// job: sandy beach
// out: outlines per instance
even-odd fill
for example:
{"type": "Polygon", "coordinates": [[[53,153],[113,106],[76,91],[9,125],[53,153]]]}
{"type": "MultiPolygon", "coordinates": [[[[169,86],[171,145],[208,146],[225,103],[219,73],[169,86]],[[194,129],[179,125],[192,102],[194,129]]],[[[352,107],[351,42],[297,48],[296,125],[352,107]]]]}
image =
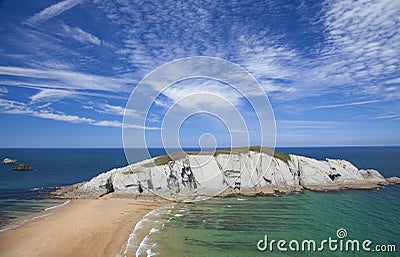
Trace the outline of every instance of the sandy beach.
{"type": "Polygon", "coordinates": [[[43,256],[114,256],[120,252],[121,248],[127,241],[137,222],[140,221],[145,214],[165,204],[165,202],[149,200],[140,200],[113,198],[110,195],[99,199],[83,199],[73,200],[67,205],[53,210],[51,215],[36,219],[20,226],[0,233],[0,256],[43,256]]]}

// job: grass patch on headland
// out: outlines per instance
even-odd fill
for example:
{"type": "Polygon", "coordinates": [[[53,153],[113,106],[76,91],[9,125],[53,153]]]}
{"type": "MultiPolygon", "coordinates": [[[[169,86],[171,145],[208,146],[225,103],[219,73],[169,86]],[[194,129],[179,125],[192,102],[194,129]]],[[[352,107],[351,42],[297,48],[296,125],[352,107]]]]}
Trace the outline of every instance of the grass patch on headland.
{"type": "Polygon", "coordinates": [[[177,153],[173,153],[166,155],[162,155],[155,158],[154,161],[150,161],[142,166],[146,167],[150,167],[163,165],[167,164],[171,161],[179,159],[185,158],[187,154],[191,154],[192,153],[179,152],[175,152],[177,153]]]}
{"type": "Polygon", "coordinates": [[[287,154],[274,151],[271,148],[258,146],[252,146],[248,147],[242,147],[223,149],[217,150],[213,152],[181,152],[171,153],[167,155],[162,155],[155,158],[154,161],[150,161],[142,166],[146,167],[150,167],[164,165],[168,164],[171,161],[180,159],[184,158],[188,155],[208,154],[216,156],[220,154],[232,154],[247,153],[250,151],[257,152],[261,152],[269,155],[279,159],[286,163],[290,160],[290,156],[287,154]]]}
{"type": "Polygon", "coordinates": [[[268,147],[256,146],[251,146],[247,147],[242,147],[232,148],[217,150],[214,152],[214,156],[218,155],[219,154],[230,154],[247,153],[250,151],[264,153],[279,159],[285,162],[286,164],[290,160],[290,156],[287,154],[275,151],[272,149],[268,147]]]}
{"type": "Polygon", "coordinates": [[[287,163],[291,159],[289,154],[287,154],[275,151],[272,149],[268,147],[255,146],[251,146],[249,149],[252,151],[265,153],[266,154],[271,155],[276,158],[277,158],[287,163]]]}

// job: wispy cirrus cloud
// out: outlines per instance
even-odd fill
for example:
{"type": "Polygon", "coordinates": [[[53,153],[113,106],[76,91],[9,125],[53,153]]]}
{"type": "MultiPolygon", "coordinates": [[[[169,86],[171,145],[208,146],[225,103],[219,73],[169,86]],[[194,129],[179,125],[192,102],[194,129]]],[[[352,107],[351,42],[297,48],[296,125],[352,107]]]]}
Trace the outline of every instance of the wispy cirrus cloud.
{"type": "Polygon", "coordinates": [[[65,87],[69,88],[82,89],[112,91],[128,91],[127,84],[132,82],[131,80],[94,75],[84,73],[65,70],[47,70],[27,68],[7,66],[0,66],[0,75],[15,76],[15,77],[39,79],[57,81],[61,82],[60,87],[65,87]]]}
{"type": "MultiPolygon", "coordinates": [[[[203,106],[210,106],[213,108],[228,108],[232,105],[238,107],[242,102],[243,95],[230,86],[228,86],[220,82],[209,80],[200,80],[199,79],[192,81],[182,81],[169,87],[161,93],[168,98],[166,101],[171,103],[177,103],[181,108],[199,109],[203,106]]],[[[164,102],[160,104],[161,98],[155,103],[161,106],[169,105],[164,102]]]]}
{"type": "MultiPolygon", "coordinates": [[[[399,33],[395,33],[399,3],[386,0],[379,2],[369,0],[362,2],[348,2],[329,0],[314,5],[304,2],[298,5],[293,3],[278,5],[273,0],[260,5],[253,1],[247,2],[252,14],[250,21],[244,22],[247,12],[243,13],[241,1],[231,1],[229,6],[213,3],[206,7],[194,1],[187,1],[177,7],[172,1],[156,2],[135,2],[129,1],[111,2],[97,1],[93,3],[118,30],[114,34],[121,42],[113,50],[122,66],[115,70],[134,73],[139,78],[159,65],[178,58],[196,55],[210,55],[229,59],[243,66],[259,79],[266,92],[276,99],[282,101],[312,97],[353,90],[353,97],[370,93],[369,86],[373,83],[378,87],[386,87],[380,82],[381,75],[396,77],[398,71],[399,33]],[[289,34],[283,28],[291,18],[287,12],[288,6],[297,7],[293,10],[307,29],[301,29],[304,40],[310,38],[311,44],[290,42],[289,34]],[[275,24],[276,28],[261,25],[266,23],[265,17],[269,17],[268,24],[275,24]]],[[[78,27],[70,27],[64,24],[60,26],[77,41],[99,45],[102,40],[78,27]]],[[[78,3],[74,1],[63,1],[44,10],[52,8],[60,10],[78,3]]],[[[382,94],[394,97],[396,92],[386,93],[382,89],[382,94]]]]}
{"type": "Polygon", "coordinates": [[[64,98],[72,98],[85,96],[90,96],[108,98],[124,98],[122,94],[128,95],[132,87],[133,81],[129,79],[121,78],[108,77],[89,74],[65,70],[47,70],[5,66],[0,66],[0,83],[4,85],[18,87],[38,89],[39,92],[31,96],[31,100],[36,101],[44,99],[47,100],[56,100],[64,98]],[[10,79],[10,77],[15,79],[10,79]]]}
{"type": "Polygon", "coordinates": [[[374,117],[372,118],[375,119],[393,119],[397,120],[400,119],[400,114],[398,113],[388,113],[390,114],[385,114],[374,117]]]}
{"type": "MultiPolygon", "coordinates": [[[[78,117],[90,116],[94,121],[87,124],[102,126],[119,127],[124,105],[136,83],[156,67],[178,58],[202,55],[216,56],[232,61],[247,69],[261,84],[273,103],[278,119],[300,119],[295,122],[284,122],[282,126],[295,136],[296,129],[308,130],[338,131],[340,125],[317,122],[322,118],[314,113],[342,111],[347,106],[351,116],[363,121],[378,119],[383,122],[400,119],[393,114],[400,112],[398,101],[400,94],[399,77],[400,35],[398,31],[400,2],[387,0],[339,1],[334,0],[314,1],[281,1],[233,0],[228,2],[187,0],[179,3],[171,0],[161,1],[91,1],[63,0],[40,10],[31,10],[30,16],[26,17],[26,10],[20,12],[15,24],[8,24],[0,19],[1,27],[8,28],[0,31],[3,40],[0,46],[0,84],[11,92],[6,95],[11,99],[19,99],[24,108],[39,112],[38,105],[51,104],[61,109],[60,113],[44,108],[48,112],[58,114],[79,113],[78,117]],[[303,115],[310,115],[309,120],[300,121],[303,115]]],[[[155,104],[169,108],[171,102],[179,101],[184,95],[198,92],[219,94],[238,106],[241,98],[217,88],[203,88],[194,84],[186,88],[172,87],[164,93],[165,98],[156,99],[155,104]]],[[[198,98],[178,104],[190,108],[201,106],[223,107],[225,102],[214,102],[203,93],[198,98]]],[[[140,118],[145,115],[132,110],[125,113],[140,118]]],[[[155,114],[152,120],[161,121],[162,117],[155,114]]],[[[346,119],[343,115],[336,115],[337,120],[346,119]]]]}
{"type": "Polygon", "coordinates": [[[44,89],[33,95],[29,98],[34,102],[41,101],[55,101],[59,100],[63,98],[74,97],[77,95],[79,96],[77,93],[70,90],[49,89],[48,89],[44,89]]]}
{"type": "Polygon", "coordinates": [[[82,0],[64,0],[52,5],[37,13],[28,19],[26,20],[26,24],[33,26],[38,25],[54,17],[59,15],[64,12],[72,8],[78,4],[82,2],[82,0]]]}
{"type": "Polygon", "coordinates": [[[102,104],[100,107],[100,109],[94,109],[94,107],[92,108],[96,111],[100,113],[113,115],[122,116],[124,115],[128,117],[137,117],[137,118],[141,117],[145,115],[145,113],[142,113],[136,110],[131,109],[123,107],[124,106],[119,106],[107,104],[102,104]]]}
{"type": "Polygon", "coordinates": [[[64,35],[68,36],[79,42],[83,43],[87,43],[97,45],[99,46],[102,43],[100,39],[94,35],[91,34],[85,31],[80,28],[76,27],[74,28],[63,24],[62,27],[64,30],[64,35]]]}
{"type": "Polygon", "coordinates": [[[369,104],[378,103],[382,101],[380,100],[372,100],[368,101],[363,101],[353,102],[337,104],[327,105],[321,105],[309,108],[312,109],[325,109],[334,108],[347,107],[352,106],[365,105],[369,104]]]}
{"type": "Polygon", "coordinates": [[[323,18],[325,26],[326,36],[325,45],[321,53],[322,57],[326,59],[326,71],[325,75],[329,78],[345,78],[349,84],[353,84],[362,89],[358,92],[368,94],[368,90],[363,89],[370,87],[372,82],[380,87],[386,86],[381,82],[382,78],[398,78],[399,66],[400,61],[398,57],[400,53],[400,34],[398,33],[398,28],[400,4],[398,1],[387,1],[389,0],[377,1],[368,0],[366,1],[326,1],[323,8],[324,12],[323,18]]]}
{"type": "Polygon", "coordinates": [[[3,94],[7,94],[8,92],[7,88],[3,87],[0,87],[0,95],[3,94]]]}
{"type": "Polygon", "coordinates": [[[24,103],[12,100],[0,99],[0,113],[12,114],[19,115],[27,115],[40,118],[66,122],[73,123],[78,123],[91,125],[95,126],[112,127],[117,127],[122,128],[122,126],[129,128],[137,129],[156,130],[160,130],[160,127],[153,127],[134,124],[123,124],[119,121],[113,120],[98,120],[93,118],[83,117],[76,115],[72,115],[61,112],[58,112],[48,108],[47,109],[48,105],[42,106],[36,109],[24,103]]]}
{"type": "MultiPolygon", "coordinates": [[[[372,85],[380,90],[379,95],[384,101],[387,96],[393,100],[393,96],[399,95],[400,88],[392,88],[391,92],[386,92],[387,83],[382,82],[382,78],[392,77],[389,84],[398,80],[400,47],[400,36],[397,23],[400,6],[397,1],[332,1],[328,0],[321,3],[321,9],[316,11],[314,17],[307,17],[308,9],[298,8],[299,13],[311,26],[315,26],[314,30],[319,30],[321,36],[318,43],[298,46],[285,44],[283,39],[288,35],[267,31],[248,37],[243,36],[243,43],[236,44],[240,50],[236,56],[238,62],[248,68],[265,86],[267,92],[276,99],[285,101],[340,93],[343,97],[349,96],[351,91],[352,100],[370,95],[375,95],[376,91],[370,91],[372,85]],[[308,52],[304,53],[305,48],[308,52]],[[269,86],[272,90],[268,91],[269,86]]],[[[309,36],[310,32],[305,32],[305,37],[309,36]]],[[[307,2],[302,4],[307,7],[307,2]]]]}
{"type": "Polygon", "coordinates": [[[64,113],[60,112],[53,112],[49,110],[35,110],[23,103],[17,101],[2,99],[0,99],[0,112],[4,113],[13,114],[23,114],[41,118],[74,123],[93,123],[96,121],[93,119],[87,118],[74,115],[68,115],[64,113]]]}
{"type": "Polygon", "coordinates": [[[322,129],[326,130],[327,129],[331,129],[335,127],[342,126],[345,124],[349,124],[349,122],[334,121],[330,120],[330,121],[309,120],[308,120],[277,120],[276,123],[278,128],[283,129],[281,130],[300,129],[322,129]]]}

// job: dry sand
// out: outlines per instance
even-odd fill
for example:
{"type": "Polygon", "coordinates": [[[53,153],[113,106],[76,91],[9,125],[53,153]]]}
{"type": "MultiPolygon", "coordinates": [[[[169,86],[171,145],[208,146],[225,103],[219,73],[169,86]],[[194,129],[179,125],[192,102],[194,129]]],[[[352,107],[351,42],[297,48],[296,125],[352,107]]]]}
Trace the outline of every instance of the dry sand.
{"type": "Polygon", "coordinates": [[[150,201],[115,198],[108,197],[97,199],[83,199],[73,200],[67,205],[54,210],[52,215],[36,219],[21,226],[15,229],[8,230],[0,233],[0,256],[39,256],[43,257],[50,256],[114,256],[120,252],[121,248],[127,241],[137,222],[140,221],[145,214],[165,204],[165,202],[159,201],[150,201]]]}

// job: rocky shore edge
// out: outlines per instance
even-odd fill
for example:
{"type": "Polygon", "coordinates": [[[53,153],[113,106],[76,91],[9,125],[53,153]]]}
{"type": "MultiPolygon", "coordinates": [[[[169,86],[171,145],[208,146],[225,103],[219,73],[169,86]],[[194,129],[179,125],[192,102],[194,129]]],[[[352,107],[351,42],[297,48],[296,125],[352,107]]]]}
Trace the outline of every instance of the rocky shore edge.
{"type": "MultiPolygon", "coordinates": [[[[319,184],[303,186],[276,186],[260,188],[245,188],[235,189],[230,187],[221,192],[217,193],[214,197],[233,197],[242,196],[246,197],[265,196],[275,196],[282,194],[302,193],[306,190],[317,192],[319,192],[353,190],[368,190],[382,188],[389,185],[400,185],[400,177],[390,177],[378,182],[376,181],[367,181],[348,183],[344,183],[317,185],[319,184]]],[[[163,200],[163,197],[155,193],[143,192],[145,193],[122,193],[110,192],[107,190],[82,190],[81,187],[87,182],[81,182],[76,184],[60,187],[51,192],[48,192],[48,197],[60,199],[96,199],[112,193],[114,198],[127,198],[141,200],[163,200]]]]}

